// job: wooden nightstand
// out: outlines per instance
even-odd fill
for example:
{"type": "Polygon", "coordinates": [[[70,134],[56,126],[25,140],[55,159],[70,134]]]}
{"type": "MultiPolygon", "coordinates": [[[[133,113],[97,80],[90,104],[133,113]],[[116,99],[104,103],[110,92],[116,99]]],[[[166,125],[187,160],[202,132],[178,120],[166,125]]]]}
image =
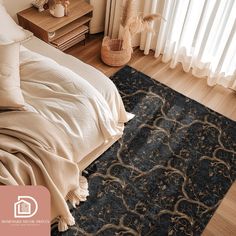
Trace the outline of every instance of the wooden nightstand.
{"type": "Polygon", "coordinates": [[[55,47],[63,51],[80,42],[86,39],[89,31],[89,23],[91,19],[92,15],[93,8],[90,4],[83,0],[70,0],[69,11],[69,15],[59,18],[53,17],[48,10],[42,12],[38,12],[36,8],[32,7],[17,13],[18,20],[20,25],[24,28],[29,30],[34,33],[34,35],[55,47]]]}

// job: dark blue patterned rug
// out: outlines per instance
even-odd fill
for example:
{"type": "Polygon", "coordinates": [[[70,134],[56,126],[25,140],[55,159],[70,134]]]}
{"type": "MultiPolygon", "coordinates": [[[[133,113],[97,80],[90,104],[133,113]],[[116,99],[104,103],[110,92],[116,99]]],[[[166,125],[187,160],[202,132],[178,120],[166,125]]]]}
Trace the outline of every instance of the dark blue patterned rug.
{"type": "MultiPolygon", "coordinates": [[[[122,96],[127,110],[137,116],[126,125],[124,136],[97,160],[87,168],[90,195],[87,201],[72,211],[78,223],[60,236],[81,235],[97,235],[102,236],[123,235],[127,236],[138,235],[155,235],[159,236],[166,235],[200,235],[203,231],[224,196],[236,178],[236,123],[163,85],[130,67],[126,66],[118,72],[111,78],[118,88],[122,96]]],[[[52,227],[52,235],[58,235],[56,227],[52,227]]]]}

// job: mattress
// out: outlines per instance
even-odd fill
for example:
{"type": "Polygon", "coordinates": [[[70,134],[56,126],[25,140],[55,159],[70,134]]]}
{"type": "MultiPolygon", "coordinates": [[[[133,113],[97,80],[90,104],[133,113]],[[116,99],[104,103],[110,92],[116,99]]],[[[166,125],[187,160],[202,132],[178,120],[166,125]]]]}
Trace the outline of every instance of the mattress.
{"type": "MultiPolygon", "coordinates": [[[[29,79],[29,71],[25,76],[25,67],[23,67],[23,63],[28,63],[29,67],[34,63],[29,63],[32,56],[32,61],[35,61],[34,66],[41,63],[48,58],[52,59],[53,61],[48,61],[49,64],[54,61],[61,65],[69,69],[68,73],[73,72],[80,78],[86,80],[104,98],[112,114],[112,117],[116,125],[117,130],[121,130],[111,138],[107,138],[101,134],[102,132],[99,127],[96,127],[96,121],[93,126],[91,123],[86,123],[86,120],[92,120],[89,113],[85,111],[81,112],[77,122],[69,116],[67,116],[65,111],[62,119],[58,112],[64,112],[60,109],[54,109],[50,113],[50,105],[47,104],[47,111],[46,113],[40,96],[34,99],[32,103],[28,102],[28,109],[32,111],[37,112],[54,121],[65,128],[69,134],[76,137],[81,148],[80,156],[78,158],[78,162],[80,170],[84,169],[106,150],[115,142],[119,139],[124,128],[124,123],[133,117],[133,115],[125,112],[124,106],[120,96],[114,84],[102,73],[93,67],[79,60],[56,49],[37,38],[33,36],[33,39],[25,43],[22,48],[20,57],[22,70],[21,71],[21,77],[29,79]],[[80,122],[84,122],[84,124],[80,124],[80,122]],[[37,99],[42,103],[37,102],[37,99]]],[[[26,102],[28,101],[27,96],[32,98],[34,95],[33,89],[26,83],[22,82],[22,90],[26,97],[26,102]]],[[[34,70],[31,76],[37,76],[37,67],[32,67],[30,71],[34,70]]],[[[106,124],[105,109],[100,116],[104,116],[104,121],[106,124]]],[[[47,86],[50,86],[50,78],[46,78],[47,86]]],[[[62,82],[59,80],[63,77],[58,76],[58,85],[62,82]]],[[[75,104],[71,103],[74,110],[75,104]]],[[[71,74],[74,80],[77,78],[71,74]]],[[[61,103],[64,104],[63,98],[61,103]]],[[[49,99],[46,103],[50,103],[49,99]]]]}

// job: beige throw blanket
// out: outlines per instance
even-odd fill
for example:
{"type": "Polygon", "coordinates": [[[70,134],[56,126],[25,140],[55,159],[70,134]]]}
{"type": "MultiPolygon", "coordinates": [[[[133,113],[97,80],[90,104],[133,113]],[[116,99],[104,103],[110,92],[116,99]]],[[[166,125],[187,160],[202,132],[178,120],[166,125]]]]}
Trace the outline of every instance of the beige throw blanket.
{"type": "Polygon", "coordinates": [[[69,137],[63,130],[53,123],[40,115],[32,112],[4,112],[0,114],[0,183],[6,185],[42,185],[48,188],[51,194],[51,213],[52,219],[58,216],[58,225],[59,231],[63,231],[67,229],[69,225],[74,225],[74,220],[67,206],[66,199],[70,201],[74,206],[80,202],[86,200],[88,193],[86,179],[80,175],[78,166],[73,160],[74,156],[78,156],[79,150],[78,145],[73,145],[69,137]]]}
{"type": "MultiPolygon", "coordinates": [[[[72,71],[58,64],[53,60],[27,50],[23,49],[20,55],[20,64],[21,86],[26,103],[26,107],[27,111],[9,112],[4,112],[0,113],[0,184],[11,185],[42,185],[50,190],[52,201],[52,219],[59,217],[59,231],[63,231],[67,229],[67,225],[74,225],[74,220],[69,211],[66,202],[67,199],[74,205],[85,199],[88,194],[86,179],[80,176],[78,163],[91,152],[97,148],[105,144],[110,140],[115,140],[122,135],[125,122],[132,118],[132,115],[126,113],[123,103],[117,90],[108,85],[107,91],[112,88],[109,92],[109,96],[104,96],[95,88],[83,78],[72,71]]],[[[100,83],[104,82],[101,78],[95,77],[100,83]]]]}

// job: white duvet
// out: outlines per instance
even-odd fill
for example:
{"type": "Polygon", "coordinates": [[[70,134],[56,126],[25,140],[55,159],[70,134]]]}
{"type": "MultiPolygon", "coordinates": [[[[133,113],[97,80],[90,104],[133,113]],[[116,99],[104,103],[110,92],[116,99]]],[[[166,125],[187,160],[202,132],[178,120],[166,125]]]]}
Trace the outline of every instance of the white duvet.
{"type": "Polygon", "coordinates": [[[95,88],[88,82],[80,76],[69,69],[58,64],[53,60],[33,52],[22,47],[20,54],[20,66],[21,86],[28,110],[39,113],[65,130],[70,137],[73,144],[79,145],[80,154],[73,160],[78,163],[86,156],[90,154],[95,149],[112,139],[116,139],[122,135],[124,122],[126,122],[132,117],[125,110],[120,96],[118,92],[113,93],[113,98],[110,97],[106,98],[95,88]]]}

